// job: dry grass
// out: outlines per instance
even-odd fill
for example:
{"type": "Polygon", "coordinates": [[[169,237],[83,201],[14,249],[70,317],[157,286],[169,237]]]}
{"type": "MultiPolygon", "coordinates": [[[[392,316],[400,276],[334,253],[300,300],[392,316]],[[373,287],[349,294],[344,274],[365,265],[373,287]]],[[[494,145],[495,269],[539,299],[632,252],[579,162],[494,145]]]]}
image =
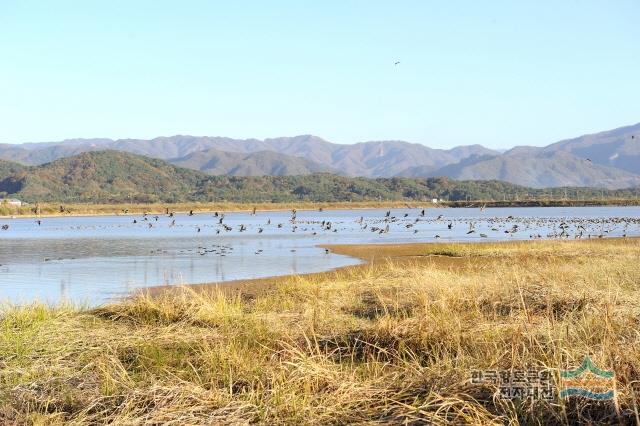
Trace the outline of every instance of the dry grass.
{"type": "Polygon", "coordinates": [[[102,215],[125,214],[134,214],[151,213],[155,214],[164,213],[167,208],[171,211],[184,213],[193,210],[197,212],[232,211],[251,211],[254,207],[260,211],[289,210],[294,208],[299,210],[336,209],[361,209],[406,208],[460,207],[478,207],[484,205],[490,207],[565,206],[627,206],[640,205],[640,199],[594,199],[592,200],[552,200],[494,201],[490,200],[462,201],[449,202],[443,201],[436,205],[428,201],[391,201],[321,202],[294,202],[272,203],[268,202],[252,203],[228,202],[156,203],[152,204],[136,203],[102,204],[88,203],[38,203],[38,215],[35,210],[36,204],[31,204],[20,207],[0,204],[0,217],[23,216],[27,217],[102,215]],[[60,206],[64,206],[64,212],[60,211],[60,206]]]}
{"type": "MultiPolygon", "coordinates": [[[[289,210],[294,208],[298,210],[337,209],[384,208],[412,208],[433,206],[431,202],[381,201],[364,201],[360,202],[303,202],[279,203],[246,203],[224,202],[213,203],[205,202],[181,203],[159,203],[153,204],[133,203],[129,204],[49,203],[39,203],[39,216],[60,216],[105,215],[122,214],[165,213],[166,209],[174,212],[183,213],[191,211],[198,212],[231,211],[241,211],[250,212],[255,207],[258,211],[289,210]],[[60,211],[60,206],[64,206],[64,212],[60,211]]],[[[0,217],[21,216],[36,216],[36,204],[31,204],[20,207],[5,205],[0,205],[0,217]]]]}
{"type": "Polygon", "coordinates": [[[339,251],[376,259],[368,265],[329,273],[278,279],[268,292],[257,294],[224,294],[219,290],[174,292],[154,297],[144,296],[91,311],[64,307],[49,308],[41,306],[6,308],[0,323],[0,419],[5,423],[68,424],[196,424],[229,423],[301,424],[388,423],[528,424],[631,423],[639,421],[632,391],[640,379],[640,239],[569,242],[332,247],[339,251]],[[584,355],[588,353],[599,367],[615,369],[617,384],[616,400],[596,403],[580,399],[514,402],[498,398],[494,388],[473,386],[469,383],[471,369],[557,368],[579,365],[584,355]]]}

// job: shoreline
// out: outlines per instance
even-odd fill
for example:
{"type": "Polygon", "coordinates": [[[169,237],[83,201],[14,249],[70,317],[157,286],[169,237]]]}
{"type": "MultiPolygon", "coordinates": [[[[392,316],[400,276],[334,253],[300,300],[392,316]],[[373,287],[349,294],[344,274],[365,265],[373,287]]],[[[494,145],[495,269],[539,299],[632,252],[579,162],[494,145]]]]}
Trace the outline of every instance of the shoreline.
{"type": "Polygon", "coordinates": [[[153,298],[169,296],[184,292],[185,289],[199,293],[208,293],[219,292],[226,295],[235,295],[245,299],[253,299],[273,292],[278,284],[297,279],[326,279],[346,273],[353,273],[387,261],[404,262],[414,260],[427,260],[441,267],[464,266],[464,262],[484,260],[480,255],[463,256],[451,256],[455,251],[481,247],[481,251],[490,246],[501,248],[523,245],[542,245],[552,243],[570,243],[623,244],[640,239],[640,237],[613,237],[598,239],[570,240],[530,240],[465,242],[429,243],[322,244],[315,247],[328,249],[337,254],[360,260],[359,264],[342,266],[325,271],[294,274],[275,275],[259,278],[240,279],[227,281],[154,286],[137,289],[120,300],[126,300],[142,294],[153,298]]]}
{"type": "MultiPolygon", "coordinates": [[[[141,294],[153,297],[163,296],[188,289],[198,292],[220,291],[224,294],[233,294],[250,297],[250,298],[266,294],[276,285],[283,280],[290,279],[297,277],[315,277],[317,278],[329,276],[333,274],[351,269],[358,269],[369,266],[370,262],[366,259],[348,255],[335,250],[336,254],[348,256],[361,261],[358,264],[341,266],[324,271],[318,272],[311,272],[296,274],[273,275],[260,278],[239,279],[226,281],[195,283],[168,285],[159,285],[141,288],[135,291],[119,300],[126,300],[141,294]]],[[[334,245],[318,245],[319,248],[328,248],[332,250],[334,245]]]]}
{"type": "Polygon", "coordinates": [[[69,217],[108,216],[131,216],[143,214],[166,214],[166,210],[180,214],[184,214],[192,210],[197,214],[210,214],[216,212],[238,213],[247,211],[251,212],[255,206],[257,212],[274,212],[295,209],[300,211],[325,210],[362,210],[406,208],[415,209],[462,208],[557,207],[629,207],[640,206],[640,200],[624,200],[533,200],[511,201],[478,200],[474,201],[442,201],[435,203],[428,201],[392,201],[330,202],[272,203],[191,203],[161,204],[70,204],[48,203],[44,205],[40,205],[40,209],[45,211],[38,214],[32,212],[36,205],[28,205],[20,207],[4,207],[9,210],[11,214],[0,214],[0,219],[37,218],[69,217]],[[65,206],[70,211],[61,213],[57,211],[60,205],[65,206]]]}
{"type": "MultiPolygon", "coordinates": [[[[268,212],[287,211],[294,209],[301,211],[309,211],[322,209],[331,210],[371,210],[383,208],[406,208],[413,209],[422,208],[426,209],[433,208],[443,208],[448,206],[441,204],[434,204],[426,201],[424,205],[412,205],[408,202],[400,201],[391,201],[387,202],[357,202],[297,203],[245,203],[211,204],[213,203],[193,204],[184,203],[172,204],[138,204],[96,205],[88,204],[70,205],[72,210],[84,208],[92,211],[64,213],[51,212],[36,214],[32,212],[26,213],[16,212],[10,215],[0,215],[0,219],[70,217],[105,216],[131,216],[143,214],[166,214],[166,209],[176,214],[187,214],[191,209],[196,214],[211,214],[217,212],[233,213],[250,212],[256,207],[256,212],[268,212]]],[[[24,209],[28,207],[20,207],[24,209]]]]}
{"type": "Polygon", "coordinates": [[[237,292],[224,294],[221,286],[171,292],[156,298],[142,296],[91,309],[67,305],[10,307],[2,317],[4,352],[0,393],[7,396],[0,414],[5,423],[112,423],[210,423],[217,420],[245,424],[360,423],[378,419],[385,423],[555,424],[559,423],[632,424],[637,413],[634,383],[639,381],[640,337],[637,332],[640,270],[640,238],[586,240],[547,240],[482,243],[331,245],[333,251],[371,260],[366,264],[313,275],[300,275],[258,280],[237,292]],[[558,370],[573,370],[584,362],[585,354],[594,354],[594,365],[615,373],[607,387],[615,389],[616,405],[602,402],[567,404],[559,394],[562,384],[552,379],[558,370]],[[545,374],[545,386],[555,391],[552,401],[534,399],[514,413],[508,394],[498,393],[489,372],[515,372],[545,374]],[[480,370],[487,381],[470,383],[480,370]]]}

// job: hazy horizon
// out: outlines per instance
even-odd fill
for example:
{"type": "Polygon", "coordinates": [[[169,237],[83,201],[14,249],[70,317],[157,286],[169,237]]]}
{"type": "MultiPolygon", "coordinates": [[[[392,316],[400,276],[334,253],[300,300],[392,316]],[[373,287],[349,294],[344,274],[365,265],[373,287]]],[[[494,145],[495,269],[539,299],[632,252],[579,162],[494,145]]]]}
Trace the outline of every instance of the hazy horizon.
{"type": "Polygon", "coordinates": [[[112,138],[100,136],[94,137],[71,137],[58,140],[27,141],[21,142],[4,142],[0,141],[0,144],[20,145],[25,144],[57,143],[66,141],[79,140],[105,139],[116,140],[152,140],[162,138],[168,138],[182,136],[198,137],[227,138],[241,140],[259,140],[263,141],[268,139],[287,138],[291,138],[303,136],[313,136],[324,140],[324,141],[341,145],[352,145],[360,143],[375,142],[383,142],[392,141],[405,142],[413,144],[420,144],[431,148],[448,150],[459,147],[473,145],[481,145],[499,152],[506,151],[519,146],[526,146],[543,147],[564,140],[615,129],[639,125],[640,122],[618,126],[610,129],[604,129],[589,133],[584,133],[571,136],[541,144],[516,145],[499,147],[492,147],[475,142],[475,143],[462,144],[445,147],[433,146],[423,142],[400,139],[377,139],[348,142],[337,142],[326,138],[321,135],[312,134],[308,133],[292,135],[284,135],[261,138],[257,137],[234,137],[223,135],[204,135],[182,134],[160,135],[147,138],[128,137],[120,138],[112,138]]]}

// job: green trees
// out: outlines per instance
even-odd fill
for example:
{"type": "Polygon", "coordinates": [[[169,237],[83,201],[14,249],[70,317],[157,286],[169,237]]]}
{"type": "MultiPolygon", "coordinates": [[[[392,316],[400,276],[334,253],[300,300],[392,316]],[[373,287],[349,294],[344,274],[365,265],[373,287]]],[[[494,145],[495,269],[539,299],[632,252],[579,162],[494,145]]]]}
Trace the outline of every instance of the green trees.
{"type": "Polygon", "coordinates": [[[543,189],[529,188],[498,181],[455,181],[445,177],[425,178],[375,178],[347,177],[326,173],[298,176],[264,176],[258,177],[212,176],[196,171],[177,167],[163,161],[116,151],[87,152],[39,166],[29,167],[0,162],[0,195],[18,198],[28,202],[122,203],[179,202],[283,202],[302,201],[325,202],[364,201],[426,201],[435,198],[453,201],[480,200],[491,201],[579,199],[637,199],[637,189],[605,190],[590,188],[565,188],[543,189]]]}

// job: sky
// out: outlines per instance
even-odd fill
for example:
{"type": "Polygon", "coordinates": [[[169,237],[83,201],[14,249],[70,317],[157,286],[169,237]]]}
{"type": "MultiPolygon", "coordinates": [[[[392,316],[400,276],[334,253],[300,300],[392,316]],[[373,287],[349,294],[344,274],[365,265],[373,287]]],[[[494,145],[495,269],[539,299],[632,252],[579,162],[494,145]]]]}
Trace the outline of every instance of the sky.
{"type": "Polygon", "coordinates": [[[374,140],[405,140],[439,148],[478,143],[495,149],[520,145],[545,145],[559,140],[640,122],[640,2],[636,0],[596,1],[359,1],[339,0],[307,1],[85,0],[0,0],[0,143],[52,141],[78,137],[147,138],[180,134],[257,138],[314,134],[337,144],[374,140]]]}

